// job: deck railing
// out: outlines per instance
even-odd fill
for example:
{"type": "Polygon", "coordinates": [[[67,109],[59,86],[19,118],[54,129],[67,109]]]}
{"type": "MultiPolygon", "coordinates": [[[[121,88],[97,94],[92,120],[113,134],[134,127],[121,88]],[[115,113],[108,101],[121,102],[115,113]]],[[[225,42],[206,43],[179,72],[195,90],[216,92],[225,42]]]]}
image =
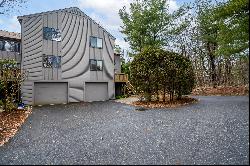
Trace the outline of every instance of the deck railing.
{"type": "Polygon", "coordinates": [[[115,82],[124,82],[124,83],[128,82],[128,74],[122,73],[118,73],[120,74],[115,74],[115,82]]]}

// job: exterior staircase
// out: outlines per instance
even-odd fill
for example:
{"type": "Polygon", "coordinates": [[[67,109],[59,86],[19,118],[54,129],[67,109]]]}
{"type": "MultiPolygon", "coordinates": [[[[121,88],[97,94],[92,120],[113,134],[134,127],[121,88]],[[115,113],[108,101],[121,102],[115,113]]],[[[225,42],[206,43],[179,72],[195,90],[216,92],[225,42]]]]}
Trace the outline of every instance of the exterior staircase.
{"type": "Polygon", "coordinates": [[[133,86],[132,85],[129,81],[127,81],[125,86],[126,90],[129,95],[133,95],[137,93],[136,92],[133,86]]]}

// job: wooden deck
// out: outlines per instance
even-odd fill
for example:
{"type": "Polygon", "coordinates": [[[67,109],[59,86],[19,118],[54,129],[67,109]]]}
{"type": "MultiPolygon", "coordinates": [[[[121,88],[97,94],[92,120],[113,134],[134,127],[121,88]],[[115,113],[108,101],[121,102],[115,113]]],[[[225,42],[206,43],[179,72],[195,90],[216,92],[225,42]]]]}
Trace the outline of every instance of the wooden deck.
{"type": "Polygon", "coordinates": [[[115,80],[113,81],[117,82],[126,83],[128,82],[128,74],[120,73],[119,74],[115,74],[115,80]]]}

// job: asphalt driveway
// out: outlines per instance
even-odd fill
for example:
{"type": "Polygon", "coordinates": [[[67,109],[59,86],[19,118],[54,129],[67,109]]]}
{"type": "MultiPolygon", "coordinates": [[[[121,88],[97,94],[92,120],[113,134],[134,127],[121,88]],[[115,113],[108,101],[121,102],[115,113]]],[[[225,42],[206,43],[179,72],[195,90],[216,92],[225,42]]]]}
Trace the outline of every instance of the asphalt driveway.
{"type": "Polygon", "coordinates": [[[200,99],[199,103],[173,109],[151,109],[144,111],[136,111],[135,107],[112,101],[51,106],[35,107],[32,114],[21,128],[19,132],[6,144],[0,148],[0,164],[245,164],[249,164],[249,97],[245,96],[237,97],[197,97],[200,99]]]}

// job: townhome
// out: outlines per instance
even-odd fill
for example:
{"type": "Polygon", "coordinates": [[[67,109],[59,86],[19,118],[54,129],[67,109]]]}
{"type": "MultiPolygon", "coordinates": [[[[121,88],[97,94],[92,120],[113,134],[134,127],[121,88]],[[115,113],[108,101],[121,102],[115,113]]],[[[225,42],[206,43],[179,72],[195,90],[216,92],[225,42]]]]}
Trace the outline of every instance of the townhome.
{"type": "Polygon", "coordinates": [[[0,30],[0,59],[13,59],[17,61],[19,68],[21,64],[20,44],[21,42],[21,34],[19,33],[10,32],[6,31],[0,30]]]}
{"type": "Polygon", "coordinates": [[[21,63],[21,68],[29,73],[22,88],[22,98],[24,103],[31,105],[56,104],[75,102],[80,102],[103,101],[115,98],[115,83],[114,46],[115,38],[101,26],[79,9],[79,8],[74,7],[63,9],[27,15],[19,16],[18,19],[21,25],[21,52],[22,56],[21,63]]]}

